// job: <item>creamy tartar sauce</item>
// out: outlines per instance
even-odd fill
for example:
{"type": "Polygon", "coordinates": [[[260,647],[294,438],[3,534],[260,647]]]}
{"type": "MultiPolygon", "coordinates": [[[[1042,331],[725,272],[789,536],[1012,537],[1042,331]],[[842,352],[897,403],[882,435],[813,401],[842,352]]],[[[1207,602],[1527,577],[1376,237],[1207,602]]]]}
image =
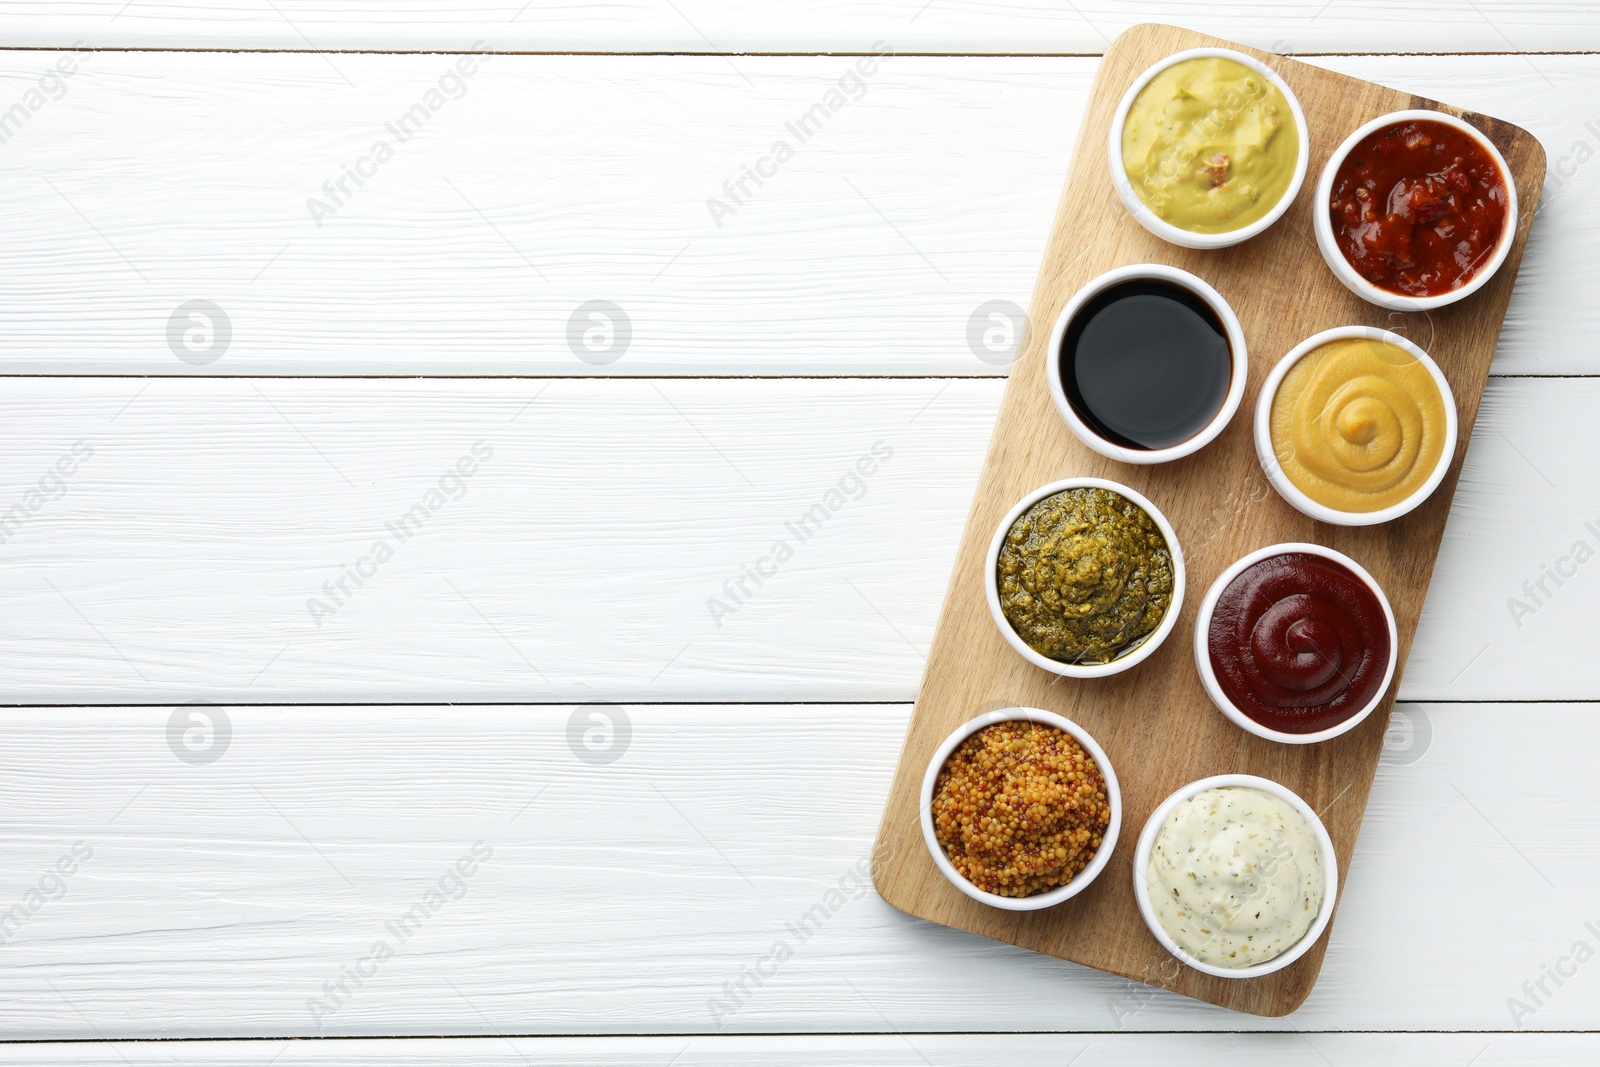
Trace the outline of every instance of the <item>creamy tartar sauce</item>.
{"type": "Polygon", "coordinates": [[[1300,940],[1319,913],[1324,898],[1325,878],[1317,841],[1305,817],[1284,799],[1252,787],[1226,787],[1204,790],[1177,806],[1156,835],[1147,874],[1150,900],[1162,929],[1193,958],[1218,967],[1243,968],[1272,960],[1300,940]]]}

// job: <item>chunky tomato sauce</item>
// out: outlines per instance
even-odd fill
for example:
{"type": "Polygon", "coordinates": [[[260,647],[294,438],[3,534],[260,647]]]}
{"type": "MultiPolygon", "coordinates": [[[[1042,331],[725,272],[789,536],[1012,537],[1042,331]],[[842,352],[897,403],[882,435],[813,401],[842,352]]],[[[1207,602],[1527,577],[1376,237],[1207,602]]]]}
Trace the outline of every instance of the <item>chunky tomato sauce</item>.
{"type": "Polygon", "coordinates": [[[1408,121],[1373,132],[1353,148],[1335,175],[1330,204],[1334,236],[1346,260],[1363,277],[1381,289],[1410,296],[1434,296],[1449,293],[1468,283],[1493,258],[1505,223],[1508,199],[1505,176],[1490,155],[1472,138],[1443,122],[1408,121]]]}

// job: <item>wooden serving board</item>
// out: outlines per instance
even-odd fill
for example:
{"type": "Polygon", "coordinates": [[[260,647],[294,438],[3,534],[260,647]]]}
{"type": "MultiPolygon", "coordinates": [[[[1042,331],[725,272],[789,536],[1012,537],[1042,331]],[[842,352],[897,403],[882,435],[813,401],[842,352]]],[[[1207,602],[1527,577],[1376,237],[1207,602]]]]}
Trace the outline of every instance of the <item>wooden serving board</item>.
{"type": "Polygon", "coordinates": [[[1252,981],[1211,977],[1177,963],[1148,932],[1135,905],[1130,858],[1144,823],[1159,802],[1185,783],[1219,773],[1253,773],[1285,783],[1321,813],[1337,850],[1341,880],[1347,872],[1392,709],[1543,180],[1544,152],[1532,134],[1510,124],[1183,29],[1143,24],[1120,35],[1100,65],[1034,293],[1030,336],[1012,372],[958,555],[875,850],[874,880],[884,899],[907,913],[1257,1015],[1284,1016],[1304,1003],[1320,971],[1328,936],[1285,970],[1252,981]],[[1388,312],[1358,299],[1337,281],[1314,246],[1312,216],[1315,183],[1328,156],[1356,127],[1385,112],[1424,107],[1459,115],[1486,133],[1504,155],[1516,180],[1521,222],[1509,257],[1487,287],[1456,305],[1427,313],[1388,312]],[[1193,664],[1192,641],[1196,607],[1221,570],[1251,550],[1282,541],[1321,542],[1365,565],[1387,591],[1399,626],[1399,670],[1382,706],[1359,727],[1332,741],[1298,747],[1258,739],[1229,722],[1207,698],[1193,664]],[[1012,913],[976,903],[943,880],[926,851],[919,824],[919,791],[928,761],[950,731],[982,712],[1013,705],[1060,712],[1085,727],[1105,748],[1121,782],[1124,815],[1114,861],[1082,895],[1043,911],[1012,913]],[[1257,462],[1250,426],[1260,384],[1287,350],[1317,331],[1348,324],[1370,324],[1408,335],[1434,357],[1453,388],[1462,430],[1450,474],[1429,501],[1401,520],[1366,529],[1325,525],[1299,514],[1270,488],[1257,462]],[[1105,150],[1110,120],[1127,86],[1149,65],[1179,50],[1222,45],[1261,58],[1291,85],[1304,107],[1311,147],[1308,175],[1290,211],[1263,235],[1233,248],[1196,252],[1162,242],[1131,219],[1111,186],[1105,150]],[[1191,271],[1217,288],[1239,314],[1249,348],[1249,383],[1239,411],[1221,437],[1192,457],[1163,465],[1130,466],[1099,456],[1074,439],[1050,400],[1046,383],[1046,350],[1054,321],[1075,290],[1109,268],[1140,262],[1168,263],[1191,271]],[[1187,590],[1178,626],[1150,659],[1123,674],[1096,680],[1066,679],[1027,664],[1001,637],[984,603],[985,553],[998,522],[1023,494],[1069,475],[1119,480],[1149,497],[1173,523],[1187,564],[1187,590]]]}

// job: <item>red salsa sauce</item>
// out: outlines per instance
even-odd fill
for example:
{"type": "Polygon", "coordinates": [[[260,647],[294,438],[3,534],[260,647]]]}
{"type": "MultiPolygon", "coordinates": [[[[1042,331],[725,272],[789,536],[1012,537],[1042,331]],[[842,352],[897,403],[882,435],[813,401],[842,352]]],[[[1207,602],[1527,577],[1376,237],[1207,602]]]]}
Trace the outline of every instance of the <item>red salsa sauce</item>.
{"type": "Polygon", "coordinates": [[[1508,192],[1504,173],[1481,145],[1460,130],[1437,121],[1413,120],[1376,130],[1352,148],[1335,174],[1329,206],[1334,237],[1347,262],[1375,287],[1399,294],[1420,297],[1443,295],[1466,285],[1494,256],[1507,216],[1508,192]]]}
{"type": "Polygon", "coordinates": [[[1377,696],[1384,682],[1392,652],[1387,617],[1379,600],[1357,574],[1334,560],[1307,553],[1289,552],[1261,560],[1241,572],[1226,586],[1215,606],[1208,630],[1210,663],[1223,691],[1241,712],[1269,729],[1294,735],[1326,730],[1356,715],[1377,696]]]}

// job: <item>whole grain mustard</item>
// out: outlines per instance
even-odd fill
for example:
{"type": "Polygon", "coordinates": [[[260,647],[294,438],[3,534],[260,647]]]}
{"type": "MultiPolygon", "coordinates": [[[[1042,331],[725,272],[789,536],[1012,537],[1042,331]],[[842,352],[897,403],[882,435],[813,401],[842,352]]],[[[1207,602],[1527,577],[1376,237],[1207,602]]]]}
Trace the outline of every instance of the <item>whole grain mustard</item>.
{"type": "Polygon", "coordinates": [[[1008,897],[1025,897],[1071,883],[1094,859],[1109,829],[1111,812],[1104,773],[1078,741],[1054,725],[1022,720],[997,722],[966,739],[948,758],[937,779],[930,812],[939,844],[957,872],[980,890],[1008,897]]]}

